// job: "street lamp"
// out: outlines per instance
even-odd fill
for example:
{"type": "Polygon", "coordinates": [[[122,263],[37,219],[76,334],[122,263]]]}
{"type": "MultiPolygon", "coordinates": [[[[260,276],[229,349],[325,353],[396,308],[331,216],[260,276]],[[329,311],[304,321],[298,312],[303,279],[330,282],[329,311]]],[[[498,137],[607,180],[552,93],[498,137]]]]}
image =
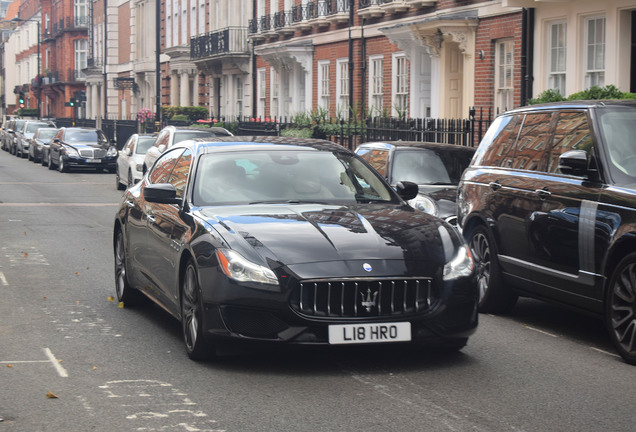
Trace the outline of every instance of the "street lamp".
{"type": "Polygon", "coordinates": [[[37,90],[37,114],[38,120],[40,117],[41,93],[41,81],[40,70],[41,66],[40,43],[40,37],[41,39],[40,30],[40,21],[33,19],[23,19],[16,17],[10,20],[17,23],[20,22],[35,22],[37,25],[37,75],[36,73],[38,87],[37,90]]]}

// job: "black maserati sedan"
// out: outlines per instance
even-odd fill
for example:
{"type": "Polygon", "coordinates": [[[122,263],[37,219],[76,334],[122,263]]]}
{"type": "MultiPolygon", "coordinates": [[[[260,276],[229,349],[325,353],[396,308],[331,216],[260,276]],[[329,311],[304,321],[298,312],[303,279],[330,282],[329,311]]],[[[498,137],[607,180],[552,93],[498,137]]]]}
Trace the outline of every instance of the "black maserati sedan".
{"type": "Polygon", "coordinates": [[[272,344],[323,345],[407,343],[461,350],[477,327],[477,288],[472,257],[463,239],[449,223],[406,204],[419,192],[416,183],[400,182],[393,188],[363,159],[341,146],[328,141],[277,137],[219,137],[184,141],[165,151],[141,181],[125,191],[115,219],[113,236],[116,296],[127,307],[149,298],[181,321],[187,355],[195,360],[214,356],[219,345],[234,341],[264,342],[272,344]]]}

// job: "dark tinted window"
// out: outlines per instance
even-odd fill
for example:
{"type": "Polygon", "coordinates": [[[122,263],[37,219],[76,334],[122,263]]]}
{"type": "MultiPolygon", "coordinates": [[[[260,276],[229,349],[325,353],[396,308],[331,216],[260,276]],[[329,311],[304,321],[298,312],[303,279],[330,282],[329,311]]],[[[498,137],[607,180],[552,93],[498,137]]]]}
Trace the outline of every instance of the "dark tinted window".
{"type": "Polygon", "coordinates": [[[185,191],[186,186],[192,160],[192,152],[187,148],[177,162],[171,174],[168,182],[172,184],[175,188],[177,193],[177,197],[182,198],[185,191]]]}
{"type": "Polygon", "coordinates": [[[559,115],[552,146],[549,164],[548,171],[554,173],[561,173],[558,169],[559,156],[569,150],[585,150],[590,157],[593,152],[593,145],[589,127],[588,126],[586,112],[561,112],[559,115]]]}
{"type": "Polygon", "coordinates": [[[167,182],[178,159],[183,152],[183,149],[178,149],[166,152],[156,162],[149,176],[149,181],[154,184],[159,183],[165,183],[167,182]]]}
{"type": "Polygon", "coordinates": [[[512,168],[519,169],[537,171],[545,171],[547,163],[548,147],[552,134],[552,113],[532,113],[525,116],[516,147],[512,164],[512,168]]]}
{"type": "Polygon", "coordinates": [[[479,145],[474,160],[474,165],[493,166],[503,166],[510,167],[512,163],[512,157],[514,153],[514,145],[516,141],[521,123],[520,116],[503,116],[497,118],[490,127],[479,145]]]}
{"type": "Polygon", "coordinates": [[[394,183],[398,181],[411,181],[421,185],[424,184],[457,184],[463,172],[469,165],[473,155],[470,150],[451,148],[445,149],[414,149],[405,151],[401,150],[396,151],[393,158],[393,165],[391,171],[390,182],[394,183]]]}

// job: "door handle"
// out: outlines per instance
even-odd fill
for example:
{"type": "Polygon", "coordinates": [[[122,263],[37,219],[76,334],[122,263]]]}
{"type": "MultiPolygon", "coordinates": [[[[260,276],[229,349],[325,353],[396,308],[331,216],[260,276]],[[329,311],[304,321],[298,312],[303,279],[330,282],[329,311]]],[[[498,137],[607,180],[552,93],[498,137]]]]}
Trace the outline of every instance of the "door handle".
{"type": "Polygon", "coordinates": [[[550,197],[551,196],[551,192],[545,188],[541,189],[539,189],[535,190],[535,194],[537,194],[541,200],[544,200],[550,197]]]}
{"type": "Polygon", "coordinates": [[[151,215],[147,215],[147,221],[151,223],[155,223],[156,222],[156,218],[155,217],[151,215]]]}
{"type": "Polygon", "coordinates": [[[489,183],[489,187],[494,191],[501,189],[502,185],[498,182],[500,181],[494,181],[496,182],[491,182],[489,183]]]}
{"type": "Polygon", "coordinates": [[[134,201],[128,200],[127,199],[126,204],[127,206],[133,208],[135,206],[133,202],[134,201]]]}

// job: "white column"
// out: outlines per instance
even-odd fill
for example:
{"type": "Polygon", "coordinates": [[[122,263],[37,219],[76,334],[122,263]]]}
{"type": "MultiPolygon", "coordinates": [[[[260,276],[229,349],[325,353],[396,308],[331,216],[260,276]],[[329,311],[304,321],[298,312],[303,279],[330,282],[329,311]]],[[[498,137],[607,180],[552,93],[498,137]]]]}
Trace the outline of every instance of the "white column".
{"type": "Polygon", "coordinates": [[[180,73],[180,106],[190,106],[191,104],[189,98],[190,94],[189,87],[189,74],[184,71],[180,73]]]}
{"type": "Polygon", "coordinates": [[[171,73],[170,88],[170,105],[174,106],[179,105],[179,101],[178,97],[179,93],[179,84],[178,75],[175,71],[171,73]]]}

